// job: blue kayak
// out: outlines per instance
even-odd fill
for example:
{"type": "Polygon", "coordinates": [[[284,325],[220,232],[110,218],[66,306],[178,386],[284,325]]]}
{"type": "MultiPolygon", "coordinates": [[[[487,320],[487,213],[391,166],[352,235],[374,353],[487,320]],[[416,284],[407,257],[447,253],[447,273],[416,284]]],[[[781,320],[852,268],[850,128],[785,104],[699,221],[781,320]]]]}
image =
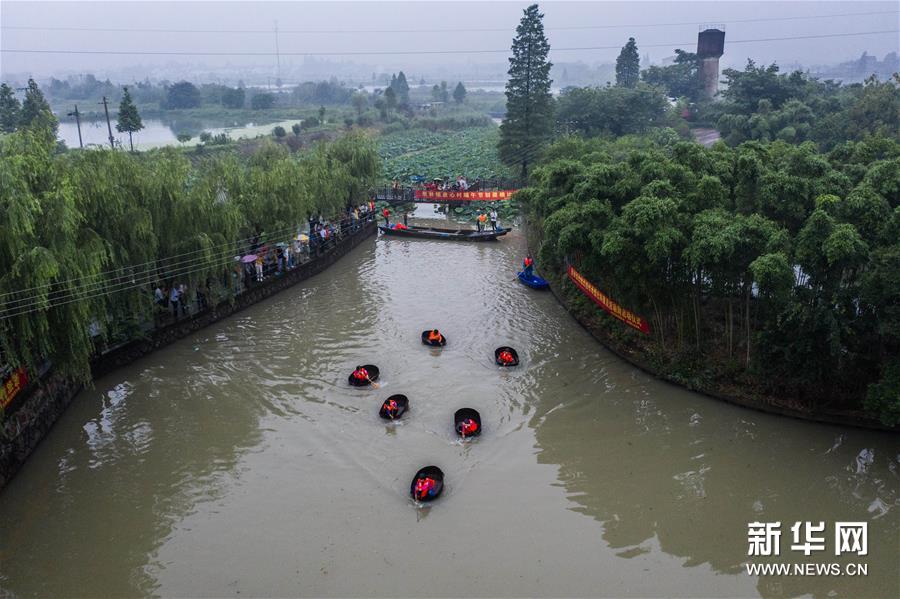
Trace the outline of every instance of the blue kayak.
{"type": "Polygon", "coordinates": [[[521,283],[534,289],[546,289],[549,285],[547,281],[542,278],[535,275],[528,276],[522,271],[518,273],[518,277],[521,283]]]}

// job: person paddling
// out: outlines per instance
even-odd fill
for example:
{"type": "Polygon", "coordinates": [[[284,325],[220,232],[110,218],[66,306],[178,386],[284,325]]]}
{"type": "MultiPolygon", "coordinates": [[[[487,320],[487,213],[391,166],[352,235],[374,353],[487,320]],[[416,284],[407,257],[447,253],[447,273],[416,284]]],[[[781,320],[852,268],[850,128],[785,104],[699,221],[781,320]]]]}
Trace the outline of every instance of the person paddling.
{"type": "Polygon", "coordinates": [[[424,499],[428,496],[435,495],[435,480],[429,477],[417,479],[415,486],[415,493],[416,499],[424,499]]]}
{"type": "Polygon", "coordinates": [[[479,215],[478,219],[479,225],[479,231],[484,231],[486,228],[487,219],[487,215],[483,212],[479,215]]]}
{"type": "Polygon", "coordinates": [[[470,436],[474,434],[478,431],[478,425],[476,421],[472,418],[467,418],[459,423],[459,434],[463,437],[470,436]]]}
{"type": "Polygon", "coordinates": [[[526,277],[531,278],[533,275],[534,262],[531,256],[527,255],[523,262],[523,270],[526,277]]]}
{"type": "Polygon", "coordinates": [[[362,366],[357,366],[352,375],[356,380],[360,382],[367,381],[371,382],[368,371],[362,366]]]}
{"type": "Polygon", "coordinates": [[[399,410],[399,406],[395,399],[389,399],[384,402],[385,411],[392,421],[397,415],[399,410]]]}
{"type": "Polygon", "coordinates": [[[512,353],[508,350],[501,351],[497,357],[499,361],[502,365],[507,366],[511,365],[515,363],[515,358],[512,353]]]}
{"type": "Polygon", "coordinates": [[[437,329],[433,329],[428,332],[427,340],[430,342],[441,342],[442,336],[437,329]]]}

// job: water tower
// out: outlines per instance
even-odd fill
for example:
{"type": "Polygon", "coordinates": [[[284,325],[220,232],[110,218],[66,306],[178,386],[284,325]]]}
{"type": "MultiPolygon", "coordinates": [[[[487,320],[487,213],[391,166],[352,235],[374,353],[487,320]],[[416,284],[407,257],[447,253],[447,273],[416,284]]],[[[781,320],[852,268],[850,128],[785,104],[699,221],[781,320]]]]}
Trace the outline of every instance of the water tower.
{"type": "Polygon", "coordinates": [[[704,96],[708,99],[713,99],[718,90],[719,64],[719,59],[724,53],[725,25],[701,25],[698,37],[697,55],[701,62],[700,70],[704,89],[704,96]]]}

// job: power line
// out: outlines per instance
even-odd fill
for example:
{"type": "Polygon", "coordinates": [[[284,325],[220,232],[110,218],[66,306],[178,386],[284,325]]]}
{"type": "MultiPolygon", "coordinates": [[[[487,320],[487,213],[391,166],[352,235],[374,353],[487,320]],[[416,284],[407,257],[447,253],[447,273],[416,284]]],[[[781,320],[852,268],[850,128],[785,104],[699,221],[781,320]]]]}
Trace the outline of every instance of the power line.
{"type": "MultiPolygon", "coordinates": [[[[185,29],[139,28],[80,27],[70,26],[22,26],[0,25],[0,29],[31,31],[67,31],[112,32],[174,33],[197,34],[272,34],[272,29],[185,29]]],[[[885,11],[841,13],[822,15],[808,15],[781,17],[764,17],[744,19],[704,19],[703,22],[712,22],[728,24],[743,23],[788,21],[896,14],[900,11],[885,11]]],[[[456,30],[445,28],[440,29],[390,29],[386,30],[356,29],[319,30],[313,29],[278,29],[282,33],[311,34],[359,34],[382,33],[388,34],[405,33],[411,34],[422,33],[432,34],[436,33],[459,34],[456,30]]],[[[697,25],[698,21],[639,24],[591,25],[548,27],[547,31],[569,31],[607,29],[660,27],[697,25]]],[[[511,32],[511,28],[467,28],[465,32],[511,32]]]]}
{"type": "Polygon", "coordinates": [[[48,300],[30,302],[25,305],[0,304],[0,320],[7,319],[28,314],[42,310],[46,310],[78,301],[83,301],[143,287],[161,278],[184,277],[217,268],[221,268],[231,265],[244,265],[239,262],[235,262],[231,251],[225,251],[213,256],[202,264],[190,264],[167,270],[162,277],[157,273],[151,273],[145,276],[107,286],[99,286],[75,289],[64,295],[48,300]]]}
{"type": "MultiPolygon", "coordinates": [[[[219,52],[205,51],[201,52],[183,51],[140,51],[82,50],[14,49],[3,48],[0,52],[31,54],[71,54],[94,55],[137,55],[160,56],[225,56],[268,57],[275,56],[275,52],[239,52],[233,51],[219,52]]],[[[280,52],[280,56],[347,56],[362,55],[366,56],[379,55],[435,55],[458,54],[509,54],[509,49],[428,50],[418,49],[416,50],[386,51],[348,51],[326,52],[280,52]]],[[[900,33],[898,29],[888,30],[824,34],[801,36],[727,40],[728,45],[748,43],[848,37],[900,33]]],[[[611,45],[609,46],[559,47],[551,48],[551,52],[570,51],[619,50],[622,45],[611,45]]],[[[696,43],[695,41],[648,44],[641,44],[639,48],[659,48],[688,47],[696,43]]]]}
{"type": "MultiPolygon", "coordinates": [[[[202,248],[165,257],[155,258],[143,263],[127,265],[85,277],[72,278],[61,281],[50,282],[33,287],[0,293],[0,303],[6,303],[10,301],[1,299],[8,296],[64,284],[95,279],[118,273],[126,269],[135,269],[144,270],[169,268],[185,261],[185,256],[191,256],[208,250],[212,251],[219,248],[202,248]],[[166,262],[171,262],[166,266],[161,265],[166,262]]],[[[258,237],[254,235],[246,238],[235,240],[219,247],[238,245],[253,241],[258,237]]],[[[286,227],[263,233],[269,236],[279,236],[298,227],[286,227]]],[[[126,276],[122,274],[119,278],[126,276]]]]}

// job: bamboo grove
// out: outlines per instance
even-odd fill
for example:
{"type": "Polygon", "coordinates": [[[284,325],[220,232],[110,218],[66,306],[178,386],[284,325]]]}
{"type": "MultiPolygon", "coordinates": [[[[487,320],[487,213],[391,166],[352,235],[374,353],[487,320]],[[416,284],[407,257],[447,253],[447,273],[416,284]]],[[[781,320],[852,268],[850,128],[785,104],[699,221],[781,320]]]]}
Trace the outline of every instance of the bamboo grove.
{"type": "Polygon", "coordinates": [[[578,261],[582,271],[616,299],[651,319],[652,337],[647,339],[603,316],[600,324],[619,342],[643,352],[655,368],[694,388],[776,396],[813,410],[828,406],[854,410],[865,408],[888,424],[900,422],[900,145],[893,137],[871,137],[864,141],[840,143],[823,155],[813,143],[747,142],[733,149],[720,142],[709,150],[661,128],[646,136],[611,140],[564,137],[549,149],[529,188],[518,193],[540,238],[544,272],[560,272],[565,259],[578,261]]]}
{"type": "Polygon", "coordinates": [[[295,158],[275,144],[265,145],[248,158],[232,154],[192,162],[175,147],[141,154],[104,150],[58,151],[53,127],[36,123],[0,138],[0,339],[0,364],[33,368],[49,360],[57,370],[81,380],[89,380],[89,365],[98,338],[111,343],[142,335],[151,319],[153,287],[172,271],[192,289],[211,283],[212,301],[228,301],[231,292],[226,275],[237,253],[247,248],[249,239],[272,241],[289,238],[310,215],[335,216],[350,203],[361,203],[380,172],[380,163],[373,144],[365,137],[354,133],[295,158]]]}

